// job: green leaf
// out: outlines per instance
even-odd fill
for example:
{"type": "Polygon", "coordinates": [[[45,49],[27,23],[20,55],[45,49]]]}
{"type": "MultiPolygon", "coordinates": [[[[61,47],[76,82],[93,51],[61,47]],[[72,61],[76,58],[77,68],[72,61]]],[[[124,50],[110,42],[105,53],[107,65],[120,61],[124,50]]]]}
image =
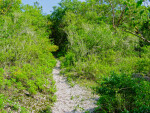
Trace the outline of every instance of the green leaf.
{"type": "Polygon", "coordinates": [[[129,10],[128,6],[127,8],[126,6],[125,12],[129,10]]]}
{"type": "Polygon", "coordinates": [[[142,6],[141,5],[143,1],[144,0],[141,0],[137,2],[137,6],[136,7],[142,6]]]}
{"type": "Polygon", "coordinates": [[[144,11],[145,10],[140,11],[140,15],[141,15],[145,12],[144,11]]]}

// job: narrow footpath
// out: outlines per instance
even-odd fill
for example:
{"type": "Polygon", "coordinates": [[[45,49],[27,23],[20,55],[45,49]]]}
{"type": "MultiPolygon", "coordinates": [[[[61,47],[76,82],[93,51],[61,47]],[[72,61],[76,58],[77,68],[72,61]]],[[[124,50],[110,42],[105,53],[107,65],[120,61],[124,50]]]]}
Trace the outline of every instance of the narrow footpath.
{"type": "Polygon", "coordinates": [[[56,91],[57,100],[52,109],[52,113],[85,113],[87,111],[88,111],[87,113],[93,113],[95,107],[96,109],[97,105],[95,104],[98,97],[98,96],[92,94],[91,91],[90,91],[85,88],[78,86],[80,85],[74,85],[76,86],[72,87],[71,86],[67,84],[67,81],[65,77],[59,75],[60,73],[60,61],[57,61],[56,67],[53,70],[53,77],[56,82],[57,93],[56,91]]]}

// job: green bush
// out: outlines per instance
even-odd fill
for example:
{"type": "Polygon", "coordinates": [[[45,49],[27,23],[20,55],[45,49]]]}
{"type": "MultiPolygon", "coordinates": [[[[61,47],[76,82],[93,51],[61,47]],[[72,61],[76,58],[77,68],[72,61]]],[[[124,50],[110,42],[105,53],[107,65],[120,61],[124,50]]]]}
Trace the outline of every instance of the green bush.
{"type": "Polygon", "coordinates": [[[142,58],[138,60],[135,67],[136,67],[136,73],[141,73],[147,75],[150,71],[150,64],[149,66],[150,62],[150,59],[146,58],[142,58]]]}
{"type": "Polygon", "coordinates": [[[142,113],[146,113],[150,112],[150,96],[149,98],[150,92],[150,83],[146,81],[135,78],[131,78],[131,77],[124,74],[122,74],[120,75],[112,73],[110,77],[107,77],[103,79],[103,82],[100,82],[98,88],[97,86],[96,91],[100,96],[98,103],[99,108],[98,112],[111,112],[109,113],[116,112],[132,112],[137,113],[135,112],[142,113]]]}
{"type": "MultiPolygon", "coordinates": [[[[115,72],[119,73],[123,72],[129,74],[136,72],[139,69],[135,67],[138,60],[138,56],[136,50],[135,52],[135,48],[138,44],[138,38],[134,37],[127,33],[121,32],[118,28],[115,34],[111,27],[111,26],[103,22],[102,21],[99,25],[97,24],[88,22],[81,21],[80,25],[78,22],[80,21],[81,17],[75,17],[78,19],[71,19],[71,22],[67,20],[71,15],[67,12],[64,18],[63,19],[64,22],[69,23],[64,27],[64,32],[67,33],[68,45],[68,50],[65,55],[65,57],[62,61],[62,67],[64,67],[65,72],[67,76],[74,78],[80,78],[92,80],[98,80],[99,78],[103,78],[104,75],[109,75],[111,71],[115,71],[115,72]]],[[[85,20],[86,21],[86,17],[85,20]]]]}
{"type": "Polygon", "coordinates": [[[5,84],[4,83],[4,79],[3,75],[4,71],[1,67],[0,70],[0,89],[3,89],[5,84]]]}
{"type": "MultiPolygon", "coordinates": [[[[8,112],[14,111],[18,113],[20,109],[22,113],[23,112],[27,112],[27,107],[31,112],[32,109],[29,101],[36,102],[34,96],[37,95],[42,98],[53,97],[56,90],[52,75],[52,70],[56,63],[56,60],[51,52],[55,52],[58,48],[58,46],[52,44],[52,43],[49,39],[49,35],[47,31],[51,31],[47,27],[47,16],[43,15],[40,7],[35,5],[34,6],[24,5],[16,2],[21,0],[14,0],[12,5],[17,5],[18,9],[11,7],[6,14],[2,15],[0,14],[0,95],[2,94],[6,95],[2,97],[9,97],[10,102],[6,102],[6,106],[12,106],[8,112]],[[17,107],[15,103],[19,103],[17,107]],[[29,104],[26,104],[26,101],[29,102],[29,104]]],[[[45,101],[51,105],[55,101],[54,97],[52,101],[48,99],[41,103],[38,103],[42,105],[38,108],[41,109],[48,106],[43,104],[45,101]]],[[[4,99],[2,98],[0,101],[0,112],[6,109],[1,103],[4,99]]],[[[11,4],[11,0],[7,1],[3,0],[3,4],[11,4]]],[[[2,9],[1,5],[0,3],[0,13],[2,9]]],[[[38,112],[37,108],[34,112],[38,112]]]]}
{"type": "Polygon", "coordinates": [[[6,101],[6,97],[2,94],[0,94],[0,112],[2,110],[4,106],[6,101]]]}

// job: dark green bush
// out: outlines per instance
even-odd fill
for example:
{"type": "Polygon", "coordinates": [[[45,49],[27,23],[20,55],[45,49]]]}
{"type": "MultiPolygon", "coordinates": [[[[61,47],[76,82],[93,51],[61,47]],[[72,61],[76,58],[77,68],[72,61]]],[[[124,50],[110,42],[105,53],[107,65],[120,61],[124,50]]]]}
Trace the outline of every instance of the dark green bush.
{"type": "Polygon", "coordinates": [[[149,113],[150,111],[150,96],[149,98],[150,92],[150,83],[146,81],[135,78],[131,78],[131,77],[124,74],[118,75],[113,73],[111,76],[104,79],[103,82],[100,82],[98,88],[97,86],[96,91],[100,96],[100,97],[98,101],[99,111],[97,112],[111,112],[109,113],[116,112],[126,112],[143,113],[149,113]]]}

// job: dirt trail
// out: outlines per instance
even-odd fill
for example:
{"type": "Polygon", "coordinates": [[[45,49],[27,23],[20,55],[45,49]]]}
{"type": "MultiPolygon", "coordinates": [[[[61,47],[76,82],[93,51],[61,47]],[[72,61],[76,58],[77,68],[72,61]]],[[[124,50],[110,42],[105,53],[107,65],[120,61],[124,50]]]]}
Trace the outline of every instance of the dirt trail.
{"type": "Polygon", "coordinates": [[[90,91],[85,88],[78,86],[80,85],[74,85],[76,86],[72,87],[71,86],[67,84],[66,79],[65,77],[59,75],[60,73],[60,61],[57,61],[56,67],[53,70],[53,77],[56,82],[57,91],[56,93],[57,97],[57,101],[52,109],[52,113],[84,113],[86,111],[90,111],[88,112],[93,113],[94,108],[97,107],[95,104],[98,97],[99,96],[92,95],[90,91]]]}

